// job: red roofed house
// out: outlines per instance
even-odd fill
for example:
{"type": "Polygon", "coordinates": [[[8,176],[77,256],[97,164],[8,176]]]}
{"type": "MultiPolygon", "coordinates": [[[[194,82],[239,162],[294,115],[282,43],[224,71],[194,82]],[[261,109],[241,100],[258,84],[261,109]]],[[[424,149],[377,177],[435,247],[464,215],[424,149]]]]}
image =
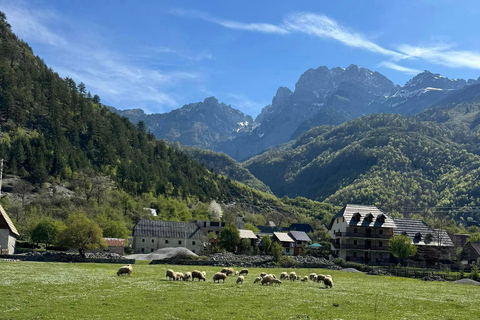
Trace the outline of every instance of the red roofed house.
{"type": "Polygon", "coordinates": [[[104,251],[115,253],[122,255],[124,254],[125,243],[125,239],[117,238],[104,238],[104,240],[107,244],[108,246],[104,251]]]}
{"type": "Polygon", "coordinates": [[[0,204],[0,254],[14,254],[15,249],[16,239],[19,235],[19,234],[13,223],[2,206],[0,204]]]}

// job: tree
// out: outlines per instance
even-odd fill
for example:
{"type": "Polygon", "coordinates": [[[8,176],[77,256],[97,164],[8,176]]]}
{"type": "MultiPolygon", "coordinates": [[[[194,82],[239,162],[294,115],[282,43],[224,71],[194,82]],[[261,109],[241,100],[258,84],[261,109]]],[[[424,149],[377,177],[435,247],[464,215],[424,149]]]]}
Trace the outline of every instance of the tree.
{"type": "Polygon", "coordinates": [[[237,227],[232,223],[228,223],[221,232],[220,235],[221,244],[224,249],[231,252],[235,251],[236,246],[240,243],[240,233],[237,227]]]}
{"type": "Polygon", "coordinates": [[[277,242],[274,242],[271,247],[271,252],[273,260],[273,261],[278,262],[282,254],[283,249],[282,245],[277,242]]]}
{"type": "Polygon", "coordinates": [[[208,211],[210,213],[211,219],[215,221],[219,221],[222,217],[223,215],[223,211],[220,205],[214,200],[213,199],[210,203],[208,211]]]}
{"type": "Polygon", "coordinates": [[[32,230],[31,237],[32,242],[37,243],[45,243],[45,250],[48,251],[48,245],[56,241],[59,234],[65,227],[63,223],[59,221],[55,221],[51,219],[45,219],[38,223],[36,227],[32,230]]]}
{"type": "Polygon", "coordinates": [[[128,237],[128,231],[124,223],[120,221],[107,221],[103,229],[103,235],[104,237],[115,238],[127,239],[128,237]]]}
{"type": "Polygon", "coordinates": [[[467,237],[466,243],[470,242],[475,243],[480,243],[480,232],[479,232],[471,234],[468,238],[467,237]]]}
{"type": "Polygon", "coordinates": [[[60,243],[66,247],[78,249],[81,256],[85,258],[85,250],[97,249],[105,246],[103,239],[103,234],[101,228],[96,223],[89,219],[83,214],[71,214],[67,220],[67,226],[61,234],[60,237],[60,243]]]}
{"type": "Polygon", "coordinates": [[[416,254],[417,250],[416,246],[414,245],[409,237],[405,235],[398,235],[390,238],[389,243],[389,250],[392,255],[397,258],[401,259],[402,261],[416,254]]]}
{"type": "Polygon", "coordinates": [[[252,224],[247,222],[246,224],[245,222],[244,229],[254,231],[252,232],[256,233],[260,232],[260,230],[252,224]]]}
{"type": "Polygon", "coordinates": [[[22,179],[21,178],[14,186],[14,192],[19,195],[19,196],[22,200],[22,207],[25,207],[25,200],[27,195],[32,192],[33,188],[33,186],[29,183],[22,179]]]}
{"type": "Polygon", "coordinates": [[[272,242],[270,237],[266,235],[265,235],[262,240],[262,249],[264,253],[269,253],[271,249],[272,246],[272,242]]]}

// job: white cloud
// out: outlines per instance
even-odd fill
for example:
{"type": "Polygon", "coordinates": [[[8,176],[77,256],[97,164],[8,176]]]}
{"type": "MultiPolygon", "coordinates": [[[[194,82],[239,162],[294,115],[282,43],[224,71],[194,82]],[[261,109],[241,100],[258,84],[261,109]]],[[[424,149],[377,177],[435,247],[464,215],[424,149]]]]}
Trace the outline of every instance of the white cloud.
{"type": "Polygon", "coordinates": [[[310,13],[298,13],[292,15],[283,22],[287,30],[296,31],[308,34],[322,38],[328,38],[336,40],[348,46],[359,48],[373,52],[389,56],[396,59],[402,58],[404,56],[397,52],[390,50],[384,48],[369,40],[363,35],[359,33],[351,31],[340,25],[335,21],[327,16],[310,13]]]}
{"type": "Polygon", "coordinates": [[[388,61],[384,61],[379,64],[380,67],[384,67],[398,71],[411,75],[416,75],[419,73],[421,73],[421,70],[405,67],[399,65],[388,61]]]}
{"type": "Polygon", "coordinates": [[[406,45],[401,45],[398,49],[402,52],[409,58],[420,58],[430,63],[437,64],[453,68],[463,68],[480,69],[480,52],[456,50],[451,50],[451,47],[445,45],[430,47],[425,47],[406,45]]]}
{"type": "Polygon", "coordinates": [[[280,26],[264,23],[246,23],[229,20],[226,20],[213,17],[206,13],[198,11],[177,9],[174,9],[169,12],[175,15],[194,18],[197,18],[217,24],[227,28],[234,29],[265,33],[284,34],[290,33],[289,31],[280,26]]]}

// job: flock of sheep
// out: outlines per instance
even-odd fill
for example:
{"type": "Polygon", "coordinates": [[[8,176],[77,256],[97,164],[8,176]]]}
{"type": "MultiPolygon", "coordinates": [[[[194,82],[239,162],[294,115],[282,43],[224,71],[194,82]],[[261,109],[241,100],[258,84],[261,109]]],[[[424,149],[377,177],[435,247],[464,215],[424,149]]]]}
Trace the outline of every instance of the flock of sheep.
{"type": "MultiPolygon", "coordinates": [[[[313,281],[318,283],[323,282],[326,288],[333,288],[333,281],[332,276],[312,273],[308,276],[301,277],[296,274],[296,272],[290,272],[290,275],[286,272],[282,272],[279,279],[273,274],[267,274],[266,272],[262,272],[259,277],[255,277],[254,284],[258,283],[270,285],[273,284],[278,285],[282,284],[281,280],[287,280],[294,281],[299,280],[303,282],[313,281]]],[[[194,270],[191,272],[182,273],[173,271],[171,268],[166,271],[166,277],[170,280],[181,280],[186,281],[198,279],[198,281],[206,281],[206,272],[202,271],[194,270]]],[[[248,269],[242,269],[240,272],[236,271],[232,268],[224,268],[219,272],[215,273],[213,277],[214,283],[222,280],[223,284],[229,275],[237,275],[238,277],[236,281],[237,284],[243,284],[245,277],[249,273],[248,269]]],[[[131,275],[133,270],[131,265],[121,266],[117,273],[117,277],[123,274],[131,275]]]]}

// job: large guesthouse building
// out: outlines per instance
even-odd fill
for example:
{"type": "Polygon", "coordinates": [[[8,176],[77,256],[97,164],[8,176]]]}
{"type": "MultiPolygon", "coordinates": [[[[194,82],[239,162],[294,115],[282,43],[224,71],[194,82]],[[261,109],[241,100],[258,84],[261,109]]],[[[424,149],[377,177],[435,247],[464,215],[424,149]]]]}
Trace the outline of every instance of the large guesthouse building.
{"type": "Polygon", "coordinates": [[[369,264],[379,264],[388,262],[390,257],[388,241],[394,235],[395,221],[375,206],[357,205],[348,204],[333,217],[330,223],[329,227],[331,238],[331,249],[335,256],[339,257],[347,261],[351,261],[369,264]]]}

